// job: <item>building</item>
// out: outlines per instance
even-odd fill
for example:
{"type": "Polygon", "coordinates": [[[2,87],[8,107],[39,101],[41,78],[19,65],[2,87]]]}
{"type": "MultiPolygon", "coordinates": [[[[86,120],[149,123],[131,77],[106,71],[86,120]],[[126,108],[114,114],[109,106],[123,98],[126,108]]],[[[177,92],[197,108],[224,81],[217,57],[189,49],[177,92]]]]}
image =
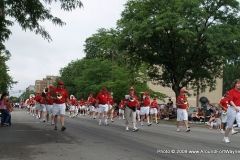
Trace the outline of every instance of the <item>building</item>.
{"type": "Polygon", "coordinates": [[[45,76],[47,77],[42,79],[44,80],[36,80],[35,83],[35,92],[37,93],[41,93],[44,89],[50,85],[54,85],[54,84],[56,81],[58,77],[56,76],[45,76]]]}
{"type": "MultiPolygon", "coordinates": [[[[198,99],[203,96],[207,97],[209,99],[210,103],[214,104],[219,103],[220,98],[221,100],[222,94],[223,84],[223,80],[221,79],[217,79],[216,88],[217,89],[211,92],[207,91],[210,89],[206,89],[206,91],[202,93],[200,93],[197,97],[197,95],[193,90],[189,90],[189,92],[191,96],[188,97],[188,101],[191,107],[192,106],[200,106],[199,101],[198,99]]],[[[172,99],[175,104],[175,100],[176,102],[175,94],[172,90],[172,89],[167,87],[163,87],[159,85],[154,85],[150,82],[149,81],[148,85],[153,91],[160,92],[166,95],[172,99]]],[[[166,98],[165,101],[166,102],[160,101],[160,103],[164,103],[167,102],[168,98],[166,98]]]]}
{"type": "Polygon", "coordinates": [[[41,93],[44,89],[45,88],[47,87],[47,84],[45,80],[36,80],[35,83],[35,92],[37,93],[41,93]]]}

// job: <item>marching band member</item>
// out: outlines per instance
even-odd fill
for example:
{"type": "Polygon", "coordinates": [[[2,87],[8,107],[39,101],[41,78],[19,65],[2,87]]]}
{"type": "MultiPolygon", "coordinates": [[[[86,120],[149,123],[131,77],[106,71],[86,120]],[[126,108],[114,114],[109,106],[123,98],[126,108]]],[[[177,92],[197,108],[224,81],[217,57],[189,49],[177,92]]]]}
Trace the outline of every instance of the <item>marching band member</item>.
{"type": "Polygon", "coordinates": [[[69,103],[70,107],[69,112],[70,112],[70,116],[71,118],[75,117],[75,112],[77,105],[77,99],[73,96],[75,95],[70,95],[69,103]]]}
{"type": "Polygon", "coordinates": [[[109,110],[109,114],[110,116],[111,122],[114,122],[113,118],[114,116],[114,112],[115,110],[113,96],[111,95],[109,95],[108,104],[109,109],[107,110],[109,110]]]}
{"type": "Polygon", "coordinates": [[[150,97],[148,93],[146,91],[143,96],[143,106],[141,106],[140,110],[141,120],[141,124],[143,127],[143,121],[146,115],[147,121],[147,125],[149,126],[153,124],[151,123],[150,122],[149,116],[150,110],[150,103],[151,105],[150,101],[150,97]]]}
{"type": "Polygon", "coordinates": [[[99,125],[103,124],[102,123],[102,118],[104,118],[105,125],[108,125],[107,118],[108,106],[108,102],[110,94],[109,93],[106,88],[107,87],[103,87],[101,91],[98,94],[96,98],[97,102],[97,103],[99,106],[99,125]]]}
{"type": "Polygon", "coordinates": [[[223,141],[226,143],[229,143],[230,141],[228,136],[233,127],[234,122],[236,119],[237,112],[239,112],[240,110],[240,79],[237,79],[234,84],[234,88],[228,91],[228,93],[227,97],[229,101],[230,106],[228,107],[227,112],[227,125],[224,138],[223,137],[223,141]]]}
{"type": "Polygon", "coordinates": [[[87,101],[88,107],[89,105],[90,113],[90,117],[94,119],[96,119],[96,114],[95,116],[96,112],[95,114],[96,110],[95,106],[96,100],[95,98],[94,98],[92,93],[91,93],[88,98],[87,101]]]}
{"type": "Polygon", "coordinates": [[[34,98],[35,102],[35,106],[34,109],[36,110],[34,110],[36,118],[39,119],[40,119],[40,115],[41,105],[40,107],[41,100],[42,98],[40,93],[36,93],[36,96],[34,98]]]}
{"type": "Polygon", "coordinates": [[[128,101],[122,100],[121,101],[119,104],[119,118],[120,120],[122,116],[122,119],[125,119],[124,115],[124,111],[126,106],[126,102],[128,101]]]}
{"type": "Polygon", "coordinates": [[[179,133],[180,129],[180,122],[182,122],[183,121],[186,127],[186,132],[189,132],[190,130],[189,126],[188,125],[188,115],[187,110],[189,106],[187,99],[187,96],[184,94],[188,92],[187,91],[185,88],[181,88],[180,90],[180,94],[177,98],[176,100],[177,110],[177,130],[179,133]]]}
{"type": "Polygon", "coordinates": [[[80,115],[84,115],[85,116],[87,109],[86,103],[82,97],[81,100],[79,102],[79,109],[80,115]]]}
{"type": "Polygon", "coordinates": [[[47,105],[46,97],[46,93],[44,92],[42,92],[41,97],[39,110],[40,114],[40,120],[41,118],[43,122],[46,122],[46,103],[47,105]]]}
{"type": "Polygon", "coordinates": [[[150,108],[151,119],[154,119],[152,118],[154,115],[155,122],[156,124],[160,123],[158,121],[157,113],[158,115],[158,105],[157,100],[155,97],[151,103],[150,108]]]}
{"type": "Polygon", "coordinates": [[[139,130],[138,129],[136,126],[136,109],[139,104],[139,102],[137,96],[136,97],[134,89],[135,88],[131,87],[129,93],[129,95],[127,95],[126,94],[125,99],[128,99],[127,104],[125,110],[125,117],[126,123],[125,121],[126,127],[126,131],[130,130],[129,129],[129,125],[131,115],[132,116],[133,130],[131,131],[135,132],[139,130]]]}
{"type": "Polygon", "coordinates": [[[48,123],[49,121],[49,116],[51,117],[50,120],[51,125],[54,125],[54,117],[52,113],[54,112],[52,112],[53,108],[53,103],[54,101],[51,95],[51,92],[53,92],[55,88],[53,87],[55,86],[50,86],[45,90],[46,94],[46,101],[47,105],[46,106],[47,113],[46,118],[48,123]]]}
{"type": "Polygon", "coordinates": [[[54,91],[52,96],[53,96],[54,101],[53,110],[54,120],[55,126],[54,130],[57,130],[57,126],[58,116],[60,116],[60,121],[62,128],[61,126],[61,131],[64,131],[66,129],[64,122],[64,118],[66,107],[66,103],[68,100],[68,93],[66,89],[64,87],[64,83],[62,81],[58,81],[57,86],[57,87],[54,91]]]}

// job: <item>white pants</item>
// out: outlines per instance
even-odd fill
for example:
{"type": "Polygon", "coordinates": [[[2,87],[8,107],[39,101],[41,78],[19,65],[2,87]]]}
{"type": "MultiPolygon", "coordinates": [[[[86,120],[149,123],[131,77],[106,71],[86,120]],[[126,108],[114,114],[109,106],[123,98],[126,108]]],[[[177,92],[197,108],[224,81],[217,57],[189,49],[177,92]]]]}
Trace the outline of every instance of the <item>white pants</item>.
{"type": "Polygon", "coordinates": [[[56,115],[65,115],[65,111],[66,107],[65,103],[61,104],[54,104],[53,107],[53,113],[54,117],[56,115]]]}
{"type": "Polygon", "coordinates": [[[35,110],[41,110],[41,107],[39,103],[35,104],[35,110]]]}
{"type": "Polygon", "coordinates": [[[141,107],[140,110],[140,115],[146,115],[144,114],[149,115],[150,107],[148,106],[144,107],[141,107]]]}
{"type": "Polygon", "coordinates": [[[227,113],[226,112],[222,112],[221,115],[221,121],[222,123],[226,123],[227,121],[227,113]]]}
{"type": "Polygon", "coordinates": [[[119,109],[119,114],[124,114],[124,110],[123,109],[119,109]]]}
{"type": "Polygon", "coordinates": [[[77,106],[71,105],[70,107],[70,111],[73,112],[75,111],[76,107],[77,106]]]}
{"type": "Polygon", "coordinates": [[[236,120],[239,128],[240,126],[240,112],[237,112],[236,115],[236,120]]]}
{"type": "Polygon", "coordinates": [[[40,104],[39,110],[43,112],[44,112],[48,111],[46,109],[46,105],[44,104],[40,104]]]}
{"type": "Polygon", "coordinates": [[[93,106],[89,106],[90,110],[90,112],[95,112],[96,110],[97,109],[93,106]]]}
{"type": "Polygon", "coordinates": [[[46,109],[48,113],[48,114],[52,114],[52,111],[53,105],[46,105],[46,109]]]}
{"type": "Polygon", "coordinates": [[[108,112],[108,108],[109,108],[107,104],[103,105],[104,104],[99,104],[99,113],[108,112]]]}
{"type": "Polygon", "coordinates": [[[150,110],[150,114],[157,114],[158,110],[157,112],[157,108],[151,108],[150,110]]]}
{"type": "Polygon", "coordinates": [[[177,121],[187,121],[188,119],[188,114],[186,109],[182,109],[178,108],[177,111],[177,121]]]}
{"type": "Polygon", "coordinates": [[[236,115],[237,113],[235,109],[233,108],[235,107],[229,106],[227,110],[227,128],[232,128],[235,120],[236,120],[236,115]]]}

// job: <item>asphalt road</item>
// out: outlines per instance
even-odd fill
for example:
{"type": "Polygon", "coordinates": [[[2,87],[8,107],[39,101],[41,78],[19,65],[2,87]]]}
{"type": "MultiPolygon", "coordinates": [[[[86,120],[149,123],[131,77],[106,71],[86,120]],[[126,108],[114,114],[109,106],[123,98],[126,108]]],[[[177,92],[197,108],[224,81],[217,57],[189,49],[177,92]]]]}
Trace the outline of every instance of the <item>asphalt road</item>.
{"type": "Polygon", "coordinates": [[[161,160],[208,160],[220,160],[225,159],[232,160],[240,159],[240,133],[231,137],[231,143],[227,144],[222,142],[223,135],[218,130],[211,130],[200,127],[192,127],[190,133],[184,132],[184,127],[182,132],[176,132],[176,128],[174,125],[164,124],[140,127],[139,132],[125,131],[124,120],[117,120],[108,126],[99,126],[97,121],[86,117],[70,118],[66,118],[66,124],[67,130],[63,132],[54,130],[50,124],[40,122],[39,120],[35,119],[24,111],[13,111],[12,118],[13,123],[12,127],[4,127],[0,128],[0,160],[154,160],[152,159],[161,160]]]}

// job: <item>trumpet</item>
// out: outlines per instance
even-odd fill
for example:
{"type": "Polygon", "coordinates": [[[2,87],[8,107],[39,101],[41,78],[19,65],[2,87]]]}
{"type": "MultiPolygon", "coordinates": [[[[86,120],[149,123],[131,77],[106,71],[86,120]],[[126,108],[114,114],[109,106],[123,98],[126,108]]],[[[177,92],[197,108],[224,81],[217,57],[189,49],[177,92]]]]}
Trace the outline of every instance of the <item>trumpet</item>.
{"type": "Polygon", "coordinates": [[[45,88],[43,91],[45,94],[48,93],[48,88],[45,88]]]}
{"type": "Polygon", "coordinates": [[[129,99],[129,101],[133,102],[135,99],[134,97],[130,96],[129,99]]]}
{"type": "Polygon", "coordinates": [[[59,93],[57,93],[57,98],[60,99],[62,98],[62,95],[59,93]]]}

